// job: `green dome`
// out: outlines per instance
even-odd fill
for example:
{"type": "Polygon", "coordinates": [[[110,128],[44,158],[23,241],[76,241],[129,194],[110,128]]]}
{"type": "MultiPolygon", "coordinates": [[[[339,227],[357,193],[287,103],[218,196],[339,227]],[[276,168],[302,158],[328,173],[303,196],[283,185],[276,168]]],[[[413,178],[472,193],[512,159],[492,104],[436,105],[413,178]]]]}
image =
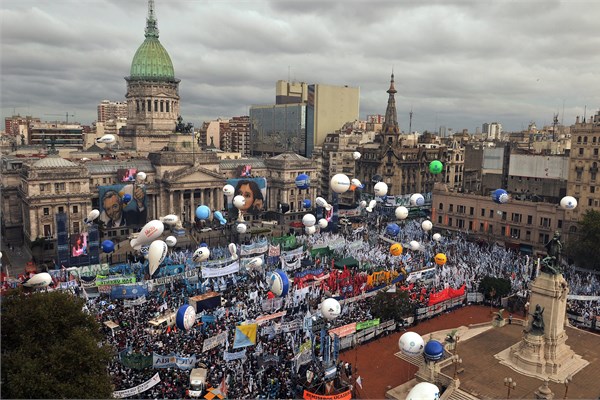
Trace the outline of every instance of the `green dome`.
{"type": "Polygon", "coordinates": [[[158,39],[151,36],[146,38],[136,52],[131,65],[130,75],[130,79],[168,80],[174,80],[174,70],[172,62],[169,55],[158,39]]]}

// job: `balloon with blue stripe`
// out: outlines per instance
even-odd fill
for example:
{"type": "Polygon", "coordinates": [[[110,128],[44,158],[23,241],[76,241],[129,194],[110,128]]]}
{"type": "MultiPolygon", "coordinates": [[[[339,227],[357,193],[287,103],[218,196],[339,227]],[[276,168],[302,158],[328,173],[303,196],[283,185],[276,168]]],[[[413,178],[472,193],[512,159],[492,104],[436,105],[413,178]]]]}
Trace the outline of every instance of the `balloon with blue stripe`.
{"type": "Polygon", "coordinates": [[[188,330],[193,327],[196,319],[196,313],[195,308],[187,304],[180,307],[177,312],[176,317],[176,326],[181,329],[188,330]]]}
{"type": "Polygon", "coordinates": [[[280,297],[284,297],[288,294],[289,288],[289,280],[286,274],[283,270],[278,269],[271,274],[269,278],[270,290],[275,296],[280,297]]]}

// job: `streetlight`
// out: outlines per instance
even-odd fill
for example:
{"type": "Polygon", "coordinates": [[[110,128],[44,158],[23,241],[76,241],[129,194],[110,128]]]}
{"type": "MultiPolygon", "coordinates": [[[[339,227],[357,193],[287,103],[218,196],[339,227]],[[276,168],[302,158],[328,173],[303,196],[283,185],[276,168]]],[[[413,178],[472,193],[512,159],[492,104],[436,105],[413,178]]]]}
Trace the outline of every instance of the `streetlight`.
{"type": "Polygon", "coordinates": [[[458,366],[460,363],[461,365],[463,361],[456,353],[453,357],[452,355],[452,362],[454,365],[454,372],[453,379],[455,379],[457,378],[458,370],[458,366]]]}
{"type": "Polygon", "coordinates": [[[510,397],[511,388],[513,391],[516,387],[517,385],[518,384],[511,379],[513,378],[504,378],[504,387],[505,385],[508,389],[507,391],[507,395],[506,399],[508,400],[510,397]]]}
{"type": "Polygon", "coordinates": [[[460,337],[459,333],[456,333],[454,337],[455,341],[454,350],[454,354],[458,356],[458,352],[457,347],[458,349],[458,344],[460,337]]]}
{"type": "Polygon", "coordinates": [[[564,383],[565,387],[565,393],[563,399],[567,399],[568,390],[570,382],[572,382],[573,378],[572,375],[568,375],[565,379],[564,383]]]}

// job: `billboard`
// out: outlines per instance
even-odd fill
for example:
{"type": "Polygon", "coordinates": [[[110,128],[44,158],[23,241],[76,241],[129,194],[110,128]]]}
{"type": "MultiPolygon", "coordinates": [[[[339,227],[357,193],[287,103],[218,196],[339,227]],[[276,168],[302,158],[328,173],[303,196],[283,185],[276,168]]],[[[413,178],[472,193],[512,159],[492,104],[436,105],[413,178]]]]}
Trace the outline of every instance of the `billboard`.
{"type": "Polygon", "coordinates": [[[88,256],[88,232],[81,232],[83,233],[75,234],[71,235],[71,242],[70,246],[71,250],[71,257],[88,256]]]}
{"type": "Polygon", "coordinates": [[[137,168],[129,168],[127,169],[118,169],[117,172],[117,181],[120,182],[134,182],[136,177],[137,172],[137,168]]]}
{"type": "Polygon", "coordinates": [[[236,176],[242,178],[246,177],[251,177],[252,175],[252,166],[250,165],[239,165],[236,169],[236,176]]]}
{"type": "Polygon", "coordinates": [[[226,183],[232,185],[235,189],[234,196],[228,197],[227,204],[229,211],[229,215],[237,217],[238,209],[232,205],[233,197],[241,194],[246,200],[246,205],[240,210],[246,213],[256,215],[262,213],[266,207],[266,199],[267,181],[263,176],[259,178],[228,179],[226,183]]]}
{"type": "Polygon", "coordinates": [[[143,226],[146,222],[147,217],[146,194],[146,187],[142,184],[130,183],[105,186],[99,186],[99,209],[100,213],[99,220],[105,228],[124,227],[124,226],[135,227],[143,226]]]}

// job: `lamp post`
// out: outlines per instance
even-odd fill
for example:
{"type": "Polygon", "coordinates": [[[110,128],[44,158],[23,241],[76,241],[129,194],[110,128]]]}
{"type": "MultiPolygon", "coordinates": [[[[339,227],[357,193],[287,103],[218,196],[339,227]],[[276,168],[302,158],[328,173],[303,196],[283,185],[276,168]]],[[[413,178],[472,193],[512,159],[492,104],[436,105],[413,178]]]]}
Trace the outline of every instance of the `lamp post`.
{"type": "Polygon", "coordinates": [[[508,389],[507,390],[507,395],[506,399],[508,400],[510,397],[511,388],[513,390],[516,388],[517,384],[516,382],[511,379],[513,378],[504,378],[504,387],[505,385],[508,389]]]}
{"type": "Polygon", "coordinates": [[[455,340],[454,353],[457,357],[458,355],[458,344],[460,337],[459,333],[456,333],[454,337],[455,340]]]}
{"type": "Polygon", "coordinates": [[[460,363],[461,365],[463,360],[456,354],[453,356],[452,357],[452,362],[454,365],[454,372],[453,379],[456,379],[457,377],[458,371],[458,367],[460,363]]]}
{"type": "Polygon", "coordinates": [[[567,399],[568,390],[570,382],[572,382],[573,378],[572,375],[568,375],[565,379],[564,383],[565,387],[565,393],[563,399],[567,399]]]}

